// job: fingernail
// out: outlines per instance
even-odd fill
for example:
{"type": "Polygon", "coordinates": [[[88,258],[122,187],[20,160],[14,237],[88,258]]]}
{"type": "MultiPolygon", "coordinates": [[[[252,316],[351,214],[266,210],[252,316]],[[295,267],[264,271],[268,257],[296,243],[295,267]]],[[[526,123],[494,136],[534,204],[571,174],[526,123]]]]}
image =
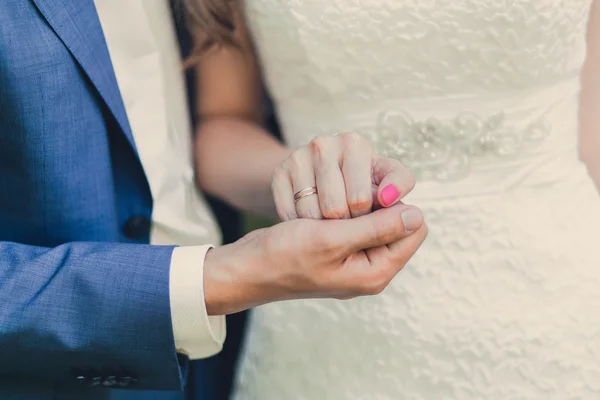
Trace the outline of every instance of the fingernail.
{"type": "Polygon", "coordinates": [[[398,198],[400,194],[399,192],[394,185],[390,184],[391,185],[388,185],[382,190],[381,195],[382,203],[383,201],[383,206],[387,207],[394,203],[398,198]]]}
{"type": "Polygon", "coordinates": [[[401,217],[406,231],[411,232],[417,230],[422,224],[422,214],[418,209],[410,208],[405,210],[401,213],[401,217]]]}

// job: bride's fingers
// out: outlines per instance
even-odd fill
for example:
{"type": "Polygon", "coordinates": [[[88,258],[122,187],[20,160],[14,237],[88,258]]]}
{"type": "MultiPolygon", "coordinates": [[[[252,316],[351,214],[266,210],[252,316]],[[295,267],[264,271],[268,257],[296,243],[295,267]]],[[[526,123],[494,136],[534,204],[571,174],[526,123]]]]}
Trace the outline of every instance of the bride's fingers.
{"type": "Polygon", "coordinates": [[[388,158],[377,157],[374,162],[373,167],[373,182],[378,185],[378,189],[377,200],[379,204],[384,207],[388,207],[395,204],[413,189],[415,185],[415,181],[410,172],[404,167],[400,161],[394,159],[388,158]]]}
{"type": "Polygon", "coordinates": [[[343,176],[346,190],[346,201],[352,217],[354,218],[367,214],[372,211],[373,202],[372,191],[372,163],[373,159],[372,152],[369,145],[366,140],[357,134],[349,133],[343,135],[341,138],[343,142],[342,165],[343,176]]]}
{"type": "Polygon", "coordinates": [[[325,219],[346,219],[351,217],[346,198],[346,190],[344,181],[344,177],[340,168],[340,147],[336,138],[332,137],[323,137],[314,140],[311,144],[311,148],[312,158],[318,192],[319,206],[322,214],[325,219]]]}
{"type": "Polygon", "coordinates": [[[311,153],[308,147],[300,149],[293,153],[289,160],[289,170],[292,186],[292,190],[289,195],[295,203],[295,209],[298,217],[310,219],[322,219],[323,217],[320,208],[319,199],[316,193],[311,193],[310,188],[317,188],[315,177],[315,173],[313,169],[311,153]],[[293,196],[303,190],[307,191],[305,195],[295,201],[293,196]]]}
{"type": "Polygon", "coordinates": [[[298,217],[293,197],[293,193],[294,193],[290,175],[286,167],[286,163],[276,169],[272,178],[272,191],[274,198],[277,214],[282,221],[287,221],[297,219],[298,217]]]}
{"type": "Polygon", "coordinates": [[[379,186],[374,184],[371,184],[372,202],[372,211],[378,210],[379,209],[384,207],[379,204],[378,195],[378,190],[379,186]]]}

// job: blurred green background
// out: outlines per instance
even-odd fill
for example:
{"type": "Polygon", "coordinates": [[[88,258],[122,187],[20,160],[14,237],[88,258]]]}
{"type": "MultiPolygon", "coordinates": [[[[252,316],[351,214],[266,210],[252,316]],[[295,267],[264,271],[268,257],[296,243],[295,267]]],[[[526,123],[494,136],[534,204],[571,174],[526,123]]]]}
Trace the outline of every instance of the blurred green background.
{"type": "Polygon", "coordinates": [[[244,217],[244,234],[256,229],[265,228],[273,225],[276,222],[267,219],[263,219],[247,213],[244,217]]]}

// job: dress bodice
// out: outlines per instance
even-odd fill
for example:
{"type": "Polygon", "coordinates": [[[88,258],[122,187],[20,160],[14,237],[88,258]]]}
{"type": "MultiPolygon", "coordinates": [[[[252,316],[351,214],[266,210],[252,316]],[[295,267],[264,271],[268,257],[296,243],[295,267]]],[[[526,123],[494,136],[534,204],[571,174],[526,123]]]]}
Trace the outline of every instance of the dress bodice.
{"type": "MultiPolygon", "coordinates": [[[[266,81],[276,104],[286,140],[293,145],[304,144],[316,135],[352,130],[362,132],[372,140],[379,152],[399,156],[409,167],[442,179],[463,176],[466,172],[463,167],[479,154],[509,155],[531,144],[537,146],[550,133],[556,113],[548,114],[558,101],[568,98],[572,106],[567,117],[572,119],[575,112],[580,70],[586,55],[586,30],[591,0],[254,0],[245,2],[246,15],[262,64],[266,81]],[[432,157],[443,161],[445,172],[432,166],[432,157]]],[[[574,129],[569,129],[570,145],[575,142],[574,129]]]]}
{"type": "Polygon", "coordinates": [[[340,100],[340,96],[352,96],[345,101],[374,101],[382,97],[404,99],[446,96],[463,96],[510,92],[546,86],[577,75],[585,55],[585,30],[591,0],[301,0],[254,0],[246,2],[247,17],[262,57],[267,78],[278,103],[340,100]]]}

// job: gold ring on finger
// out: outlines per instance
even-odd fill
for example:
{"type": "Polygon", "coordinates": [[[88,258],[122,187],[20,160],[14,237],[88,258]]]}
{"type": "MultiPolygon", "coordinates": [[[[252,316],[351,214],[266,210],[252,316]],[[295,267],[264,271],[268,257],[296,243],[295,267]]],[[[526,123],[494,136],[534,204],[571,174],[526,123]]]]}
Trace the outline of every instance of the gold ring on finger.
{"type": "Polygon", "coordinates": [[[294,202],[297,203],[301,198],[316,194],[318,193],[317,188],[313,186],[313,187],[306,188],[299,191],[294,194],[294,202]]]}

